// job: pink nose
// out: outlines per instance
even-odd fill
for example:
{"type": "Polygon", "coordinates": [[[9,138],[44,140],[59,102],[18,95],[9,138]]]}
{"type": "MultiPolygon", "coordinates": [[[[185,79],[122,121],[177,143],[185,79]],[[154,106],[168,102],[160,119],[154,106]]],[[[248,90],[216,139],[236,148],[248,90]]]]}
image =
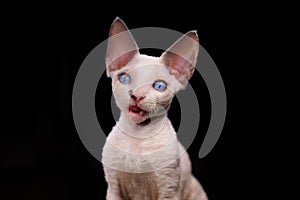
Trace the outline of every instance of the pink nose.
{"type": "Polygon", "coordinates": [[[146,97],[145,96],[141,96],[137,97],[135,95],[131,95],[131,97],[133,100],[135,104],[137,104],[142,100],[146,97]]]}

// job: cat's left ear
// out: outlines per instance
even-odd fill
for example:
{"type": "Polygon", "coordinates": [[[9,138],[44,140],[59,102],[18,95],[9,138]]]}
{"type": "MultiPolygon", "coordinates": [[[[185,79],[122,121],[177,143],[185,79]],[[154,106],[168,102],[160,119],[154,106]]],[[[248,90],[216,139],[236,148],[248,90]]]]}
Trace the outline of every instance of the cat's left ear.
{"type": "Polygon", "coordinates": [[[184,35],[179,39],[168,49],[162,54],[160,58],[162,63],[163,64],[169,68],[170,74],[175,76],[177,80],[181,83],[182,87],[182,89],[186,87],[188,81],[191,77],[193,74],[196,65],[199,48],[199,40],[196,31],[190,31],[184,35]]]}
{"type": "Polygon", "coordinates": [[[139,52],[138,47],[131,33],[128,29],[124,21],[117,17],[112,24],[110,28],[106,55],[107,76],[110,77],[114,71],[116,71],[127,65],[139,52]]]}

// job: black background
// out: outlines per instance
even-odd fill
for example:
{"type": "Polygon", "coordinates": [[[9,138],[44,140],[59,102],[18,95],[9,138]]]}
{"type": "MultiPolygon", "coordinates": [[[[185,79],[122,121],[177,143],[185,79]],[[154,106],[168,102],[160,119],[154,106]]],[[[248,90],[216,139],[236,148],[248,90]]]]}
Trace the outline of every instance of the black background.
{"type": "MultiPolygon", "coordinates": [[[[278,30],[285,29],[285,23],[280,21],[276,11],[267,6],[257,5],[225,5],[217,5],[220,9],[216,9],[216,5],[197,5],[190,2],[183,6],[179,5],[173,7],[169,4],[164,6],[141,2],[134,8],[128,3],[122,6],[115,2],[111,5],[68,4],[18,5],[1,5],[2,47],[4,56],[1,76],[3,91],[2,115],[4,119],[0,139],[0,199],[105,199],[106,185],[101,163],[88,153],[78,137],[73,121],[71,105],[72,89],[76,74],[82,62],[91,50],[107,38],[110,25],[116,16],[121,17],[127,24],[129,28],[148,27],[163,27],[182,32],[197,29],[201,45],[205,48],[217,65],[225,84],[228,104],[226,122],[220,139],[209,155],[202,159],[198,158],[199,149],[209,122],[210,107],[209,94],[200,74],[196,74],[191,80],[200,102],[201,118],[199,133],[188,151],[193,164],[193,173],[199,179],[211,200],[228,199],[289,199],[290,162],[288,155],[290,145],[281,125],[282,109],[279,99],[282,95],[283,87],[280,83],[280,75],[275,63],[280,62],[275,49],[278,30]]],[[[95,99],[98,117],[103,113],[110,115],[106,105],[110,95],[109,89],[102,93],[99,88],[95,99]]],[[[178,105],[175,100],[170,115],[175,127],[180,116],[178,105]]],[[[114,123],[110,117],[100,120],[105,130],[109,132],[114,123]]],[[[109,88],[110,79],[102,77],[101,82],[105,88],[109,88]]],[[[154,55],[161,53],[155,50],[144,50],[144,52],[154,55]]]]}

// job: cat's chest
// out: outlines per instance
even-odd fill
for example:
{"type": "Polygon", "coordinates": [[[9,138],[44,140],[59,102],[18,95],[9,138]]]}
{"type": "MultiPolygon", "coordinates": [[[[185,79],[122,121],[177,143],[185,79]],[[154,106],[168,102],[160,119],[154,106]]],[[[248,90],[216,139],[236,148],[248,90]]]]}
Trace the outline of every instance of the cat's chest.
{"type": "Polygon", "coordinates": [[[104,164],[112,168],[117,169],[121,171],[137,173],[152,171],[163,167],[168,165],[170,161],[176,159],[178,156],[178,142],[176,138],[168,136],[167,134],[145,139],[129,137],[118,131],[112,131],[109,136],[104,147],[102,160],[104,164]]]}
{"type": "Polygon", "coordinates": [[[118,172],[116,175],[117,181],[118,179],[120,197],[123,199],[138,199],[151,200],[158,199],[158,193],[159,187],[157,179],[157,175],[153,172],[139,173],[138,174],[123,172],[118,172]]]}
{"type": "Polygon", "coordinates": [[[137,154],[147,153],[148,152],[155,149],[156,145],[157,147],[159,146],[152,143],[153,142],[148,142],[142,141],[139,139],[134,138],[132,139],[124,142],[124,143],[122,148],[127,150],[129,152],[137,154]]]}

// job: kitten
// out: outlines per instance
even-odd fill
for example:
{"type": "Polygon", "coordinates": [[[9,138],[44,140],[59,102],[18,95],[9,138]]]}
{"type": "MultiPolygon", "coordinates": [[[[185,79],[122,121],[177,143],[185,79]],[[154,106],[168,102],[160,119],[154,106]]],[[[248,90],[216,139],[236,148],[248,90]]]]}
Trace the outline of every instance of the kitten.
{"type": "Polygon", "coordinates": [[[195,31],[189,31],[159,57],[154,57],[140,54],[136,43],[126,25],[120,18],[116,18],[110,29],[106,56],[107,74],[112,80],[112,87],[117,106],[121,109],[120,118],[107,138],[103,151],[102,162],[104,167],[105,177],[108,184],[107,200],[160,200],[164,199],[181,200],[207,200],[206,195],[200,184],[191,173],[191,165],[188,155],[176,138],[176,134],[170,121],[167,117],[167,111],[176,92],[185,88],[188,80],[192,75],[194,71],[199,48],[198,36],[195,31]]]}

